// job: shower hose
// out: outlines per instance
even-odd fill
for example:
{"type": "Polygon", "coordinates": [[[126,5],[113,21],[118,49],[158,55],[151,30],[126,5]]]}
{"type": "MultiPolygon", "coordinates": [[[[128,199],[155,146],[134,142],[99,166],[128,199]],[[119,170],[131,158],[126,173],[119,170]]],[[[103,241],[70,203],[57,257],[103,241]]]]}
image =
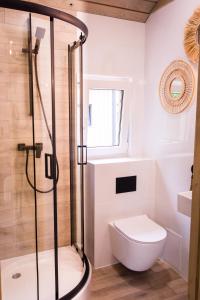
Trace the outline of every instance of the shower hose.
{"type": "MultiPolygon", "coordinates": [[[[39,79],[38,74],[38,67],[37,58],[38,54],[36,53],[35,52],[34,58],[34,62],[35,76],[37,91],[38,91],[39,101],[41,106],[42,112],[44,119],[48,135],[53,149],[53,142],[51,133],[48,122],[46,114],[42,96],[39,79]]],[[[25,166],[26,177],[29,184],[33,190],[39,193],[49,193],[55,190],[53,186],[51,189],[44,191],[46,190],[41,190],[37,188],[37,187],[33,185],[29,177],[28,171],[29,159],[29,149],[27,149],[26,152],[26,168],[25,166]]],[[[57,183],[59,179],[59,166],[58,161],[56,156],[56,169],[57,173],[56,182],[57,183]]]]}

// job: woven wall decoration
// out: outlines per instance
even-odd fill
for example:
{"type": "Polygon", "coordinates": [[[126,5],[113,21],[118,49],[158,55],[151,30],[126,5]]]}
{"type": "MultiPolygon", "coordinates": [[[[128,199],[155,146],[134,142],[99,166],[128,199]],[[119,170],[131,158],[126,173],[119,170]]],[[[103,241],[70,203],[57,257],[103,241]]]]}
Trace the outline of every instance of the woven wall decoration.
{"type": "Polygon", "coordinates": [[[198,36],[197,31],[198,33],[198,28],[200,25],[200,7],[196,9],[193,14],[190,18],[188,22],[185,27],[184,38],[184,48],[189,60],[194,63],[198,63],[199,57],[199,51],[198,36]]]}
{"type": "Polygon", "coordinates": [[[167,112],[175,114],[179,113],[185,110],[191,103],[193,99],[194,93],[195,80],[194,76],[193,71],[190,65],[185,62],[181,60],[175,60],[167,67],[161,78],[159,91],[160,95],[160,100],[163,107],[167,112]]]}

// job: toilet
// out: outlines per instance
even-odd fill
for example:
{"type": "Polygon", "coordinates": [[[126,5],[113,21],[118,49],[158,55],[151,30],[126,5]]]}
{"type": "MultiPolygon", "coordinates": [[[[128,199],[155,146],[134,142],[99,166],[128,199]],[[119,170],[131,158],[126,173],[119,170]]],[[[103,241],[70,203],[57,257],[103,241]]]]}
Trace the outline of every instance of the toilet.
{"type": "Polygon", "coordinates": [[[131,270],[136,271],[145,271],[152,267],[155,262],[162,254],[167,236],[167,231],[162,227],[153,221],[146,215],[141,215],[139,216],[132,217],[116,220],[109,224],[110,230],[111,244],[113,256],[126,267],[131,270]]]}

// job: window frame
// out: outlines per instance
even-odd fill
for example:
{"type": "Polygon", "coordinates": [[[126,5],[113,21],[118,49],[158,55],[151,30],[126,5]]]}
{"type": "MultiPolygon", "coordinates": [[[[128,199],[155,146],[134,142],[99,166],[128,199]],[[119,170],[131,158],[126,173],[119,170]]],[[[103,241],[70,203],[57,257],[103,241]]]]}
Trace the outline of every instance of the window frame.
{"type": "Polygon", "coordinates": [[[120,90],[124,91],[123,93],[122,108],[121,121],[120,140],[120,144],[117,146],[106,146],[88,147],[88,158],[108,157],[119,156],[128,154],[128,144],[129,124],[130,116],[129,111],[130,103],[133,98],[131,86],[132,86],[129,78],[114,77],[100,77],[93,79],[88,78],[84,76],[84,106],[85,110],[84,117],[84,140],[87,146],[87,139],[88,117],[89,95],[89,91],[92,89],[116,90],[120,90]]]}

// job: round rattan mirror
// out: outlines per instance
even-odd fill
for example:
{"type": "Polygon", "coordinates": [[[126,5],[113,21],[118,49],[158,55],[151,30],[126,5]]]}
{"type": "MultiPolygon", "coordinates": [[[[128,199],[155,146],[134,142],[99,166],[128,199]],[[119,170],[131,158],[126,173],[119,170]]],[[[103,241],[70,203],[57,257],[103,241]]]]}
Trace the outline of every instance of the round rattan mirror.
{"type": "Polygon", "coordinates": [[[192,69],[189,64],[181,60],[176,60],[171,63],[167,68],[163,74],[160,83],[160,97],[161,103],[163,107],[167,112],[175,114],[179,113],[186,109],[189,106],[193,99],[194,91],[194,85],[195,81],[192,69]]]}

